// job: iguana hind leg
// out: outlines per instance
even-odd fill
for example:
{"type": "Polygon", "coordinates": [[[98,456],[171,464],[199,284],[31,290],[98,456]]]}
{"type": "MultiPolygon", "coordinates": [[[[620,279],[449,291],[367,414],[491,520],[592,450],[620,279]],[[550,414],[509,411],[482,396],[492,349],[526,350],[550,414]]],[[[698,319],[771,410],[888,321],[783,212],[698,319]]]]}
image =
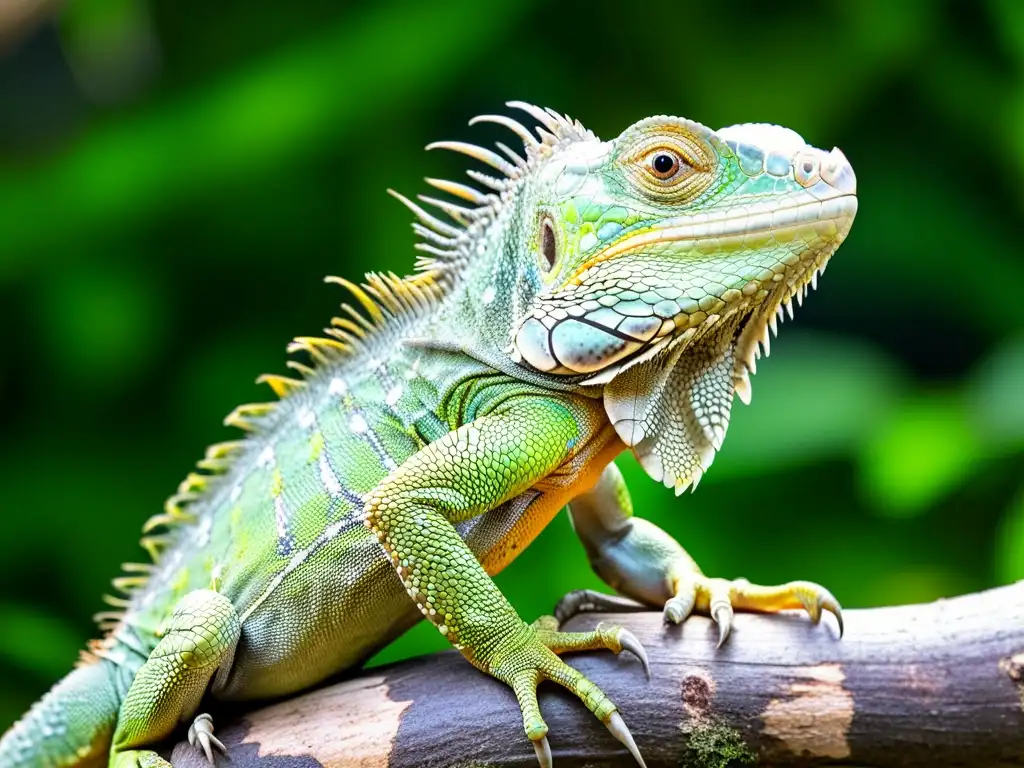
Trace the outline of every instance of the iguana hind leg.
{"type": "MultiPolygon", "coordinates": [[[[632,507],[623,478],[614,464],[609,464],[593,488],[572,501],[570,511],[574,527],[598,575],[621,594],[647,605],[662,606],[666,621],[679,624],[694,611],[710,614],[719,626],[719,646],[727,638],[735,611],[775,612],[787,609],[805,609],[816,624],[825,610],[836,615],[842,635],[842,613],[838,602],[825,587],[806,581],[796,581],[776,586],[753,585],[745,579],[730,580],[706,577],[693,560],[673,538],[652,523],[632,516],[632,507]]],[[[556,608],[555,615],[561,622],[580,611],[635,610],[636,606],[620,597],[582,591],[567,594],[556,608]]]]}
{"type": "MultiPolygon", "coordinates": [[[[193,716],[211,680],[217,673],[219,683],[227,679],[240,633],[240,622],[234,607],[226,597],[210,590],[197,590],[186,595],[178,604],[161,639],[135,677],[120,710],[110,758],[110,768],[171,768],[169,764],[149,747],[169,736],[178,725],[193,716]]],[[[204,749],[210,762],[214,762],[211,746],[222,746],[212,735],[212,723],[208,715],[199,715],[189,731],[190,740],[204,749]]]]}

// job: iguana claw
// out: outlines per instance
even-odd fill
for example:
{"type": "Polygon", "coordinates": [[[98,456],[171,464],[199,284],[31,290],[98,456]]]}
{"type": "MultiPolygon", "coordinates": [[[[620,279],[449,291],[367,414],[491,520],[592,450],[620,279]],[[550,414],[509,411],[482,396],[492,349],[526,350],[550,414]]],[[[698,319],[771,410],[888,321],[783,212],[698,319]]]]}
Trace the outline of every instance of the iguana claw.
{"type": "Polygon", "coordinates": [[[720,649],[730,634],[734,613],[731,600],[730,590],[731,584],[723,584],[719,581],[714,581],[710,587],[709,606],[711,615],[718,627],[719,635],[717,646],[720,649]]]}
{"type": "Polygon", "coordinates": [[[540,738],[532,742],[541,768],[552,768],[553,761],[549,743],[545,735],[540,738]]]}
{"type": "Polygon", "coordinates": [[[712,616],[718,627],[719,636],[716,648],[721,648],[730,634],[733,616],[734,614],[731,606],[725,605],[718,607],[712,616]]]}
{"type": "Polygon", "coordinates": [[[534,750],[537,754],[537,762],[541,764],[541,768],[551,768],[553,762],[551,758],[551,744],[548,744],[548,736],[542,736],[534,742],[534,750]]]}
{"type": "Polygon", "coordinates": [[[836,617],[840,639],[843,635],[844,626],[841,606],[831,593],[813,584],[808,584],[808,588],[799,589],[795,591],[798,598],[814,624],[819,624],[823,610],[829,611],[836,617]]]}
{"type": "Polygon", "coordinates": [[[632,632],[625,628],[621,628],[618,636],[618,640],[623,650],[628,651],[637,657],[641,662],[648,680],[650,680],[651,675],[648,656],[642,645],[632,632]]]}
{"type": "Polygon", "coordinates": [[[617,711],[613,711],[609,717],[605,724],[608,729],[616,739],[626,746],[629,751],[641,768],[646,768],[646,765],[640,753],[630,732],[621,717],[617,711]]]}
{"type": "Polygon", "coordinates": [[[205,754],[211,766],[215,766],[214,749],[224,755],[228,752],[223,743],[214,736],[212,717],[204,713],[197,716],[190,727],[188,733],[188,740],[191,745],[200,747],[205,754]]]}

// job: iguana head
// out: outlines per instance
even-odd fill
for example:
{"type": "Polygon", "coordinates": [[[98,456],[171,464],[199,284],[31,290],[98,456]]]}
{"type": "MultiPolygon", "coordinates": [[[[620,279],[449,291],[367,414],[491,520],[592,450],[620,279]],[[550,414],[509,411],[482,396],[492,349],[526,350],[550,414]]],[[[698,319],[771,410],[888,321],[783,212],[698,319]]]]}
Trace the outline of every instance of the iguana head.
{"type": "Polygon", "coordinates": [[[481,252],[503,250],[517,255],[521,300],[510,304],[508,355],[524,370],[585,388],[600,387],[613,427],[652,476],[679,491],[699,480],[725,435],[734,393],[749,401],[749,376],[778,319],[805,295],[849,231],[857,208],[855,175],[842,152],[816,150],[792,130],[765,124],[736,125],[716,131],[680,117],[652,117],[633,125],[612,141],[602,141],[569,118],[513,101],[540,122],[539,139],[515,121],[498,115],[479,118],[509,126],[525,141],[527,158],[510,162],[475,147],[476,156],[506,173],[500,204],[486,206],[486,223],[471,240],[481,252]]]}

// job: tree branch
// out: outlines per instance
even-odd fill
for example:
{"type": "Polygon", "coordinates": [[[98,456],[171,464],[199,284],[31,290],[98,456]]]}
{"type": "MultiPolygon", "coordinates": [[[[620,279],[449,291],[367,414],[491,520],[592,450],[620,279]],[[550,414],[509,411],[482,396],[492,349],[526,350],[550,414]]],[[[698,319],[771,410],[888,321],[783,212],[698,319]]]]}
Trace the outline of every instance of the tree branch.
{"type": "MultiPolygon", "coordinates": [[[[939,768],[946,766],[1024,766],[1024,581],[1015,585],[925,605],[848,611],[845,638],[839,641],[831,616],[814,628],[803,615],[737,615],[732,635],[722,650],[715,650],[716,628],[706,617],[692,617],[681,627],[666,627],[656,612],[576,617],[566,627],[572,631],[591,627],[601,619],[629,626],[651,656],[652,680],[646,681],[636,658],[593,652],[571,656],[570,663],[599,685],[618,706],[649,766],[694,766],[720,768],[756,758],[762,766],[852,765],[939,768]]],[[[301,766],[536,766],[534,753],[522,732],[519,710],[511,690],[473,668],[455,652],[446,652],[376,669],[283,702],[219,719],[217,733],[229,749],[231,768],[297,768],[301,766]]],[[[550,729],[549,738],[557,767],[629,765],[629,755],[582,705],[555,685],[542,685],[541,706],[550,729]]],[[[187,768],[206,766],[200,754],[185,743],[174,748],[173,764],[187,768]]]]}

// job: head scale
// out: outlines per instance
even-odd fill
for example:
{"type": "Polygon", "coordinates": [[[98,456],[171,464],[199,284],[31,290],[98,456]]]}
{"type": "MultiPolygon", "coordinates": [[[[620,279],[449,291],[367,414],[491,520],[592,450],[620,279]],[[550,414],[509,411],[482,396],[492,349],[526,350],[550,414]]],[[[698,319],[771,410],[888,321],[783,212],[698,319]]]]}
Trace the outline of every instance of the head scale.
{"type": "Polygon", "coordinates": [[[774,125],[746,124],[713,131],[691,120],[652,116],[605,143],[571,119],[519,102],[509,102],[541,122],[537,138],[519,123],[501,115],[478,118],[510,127],[524,142],[526,159],[499,145],[509,159],[474,146],[449,142],[439,145],[467,153],[497,169],[505,178],[470,175],[496,193],[488,195],[448,182],[430,182],[476,204],[476,209],[441,207],[467,228],[458,231],[407,202],[420,219],[429,268],[459,260],[465,269],[475,252],[509,251],[518,254],[518,300],[510,304],[510,357],[523,374],[581,388],[600,387],[611,422],[626,445],[632,448],[649,474],[680,492],[699,481],[725,436],[734,392],[749,402],[749,375],[784,310],[792,314],[792,299],[801,301],[848,233],[857,209],[855,174],[841,151],[813,149],[795,132],[774,125]],[[513,211],[518,226],[508,227],[513,211]]]}

